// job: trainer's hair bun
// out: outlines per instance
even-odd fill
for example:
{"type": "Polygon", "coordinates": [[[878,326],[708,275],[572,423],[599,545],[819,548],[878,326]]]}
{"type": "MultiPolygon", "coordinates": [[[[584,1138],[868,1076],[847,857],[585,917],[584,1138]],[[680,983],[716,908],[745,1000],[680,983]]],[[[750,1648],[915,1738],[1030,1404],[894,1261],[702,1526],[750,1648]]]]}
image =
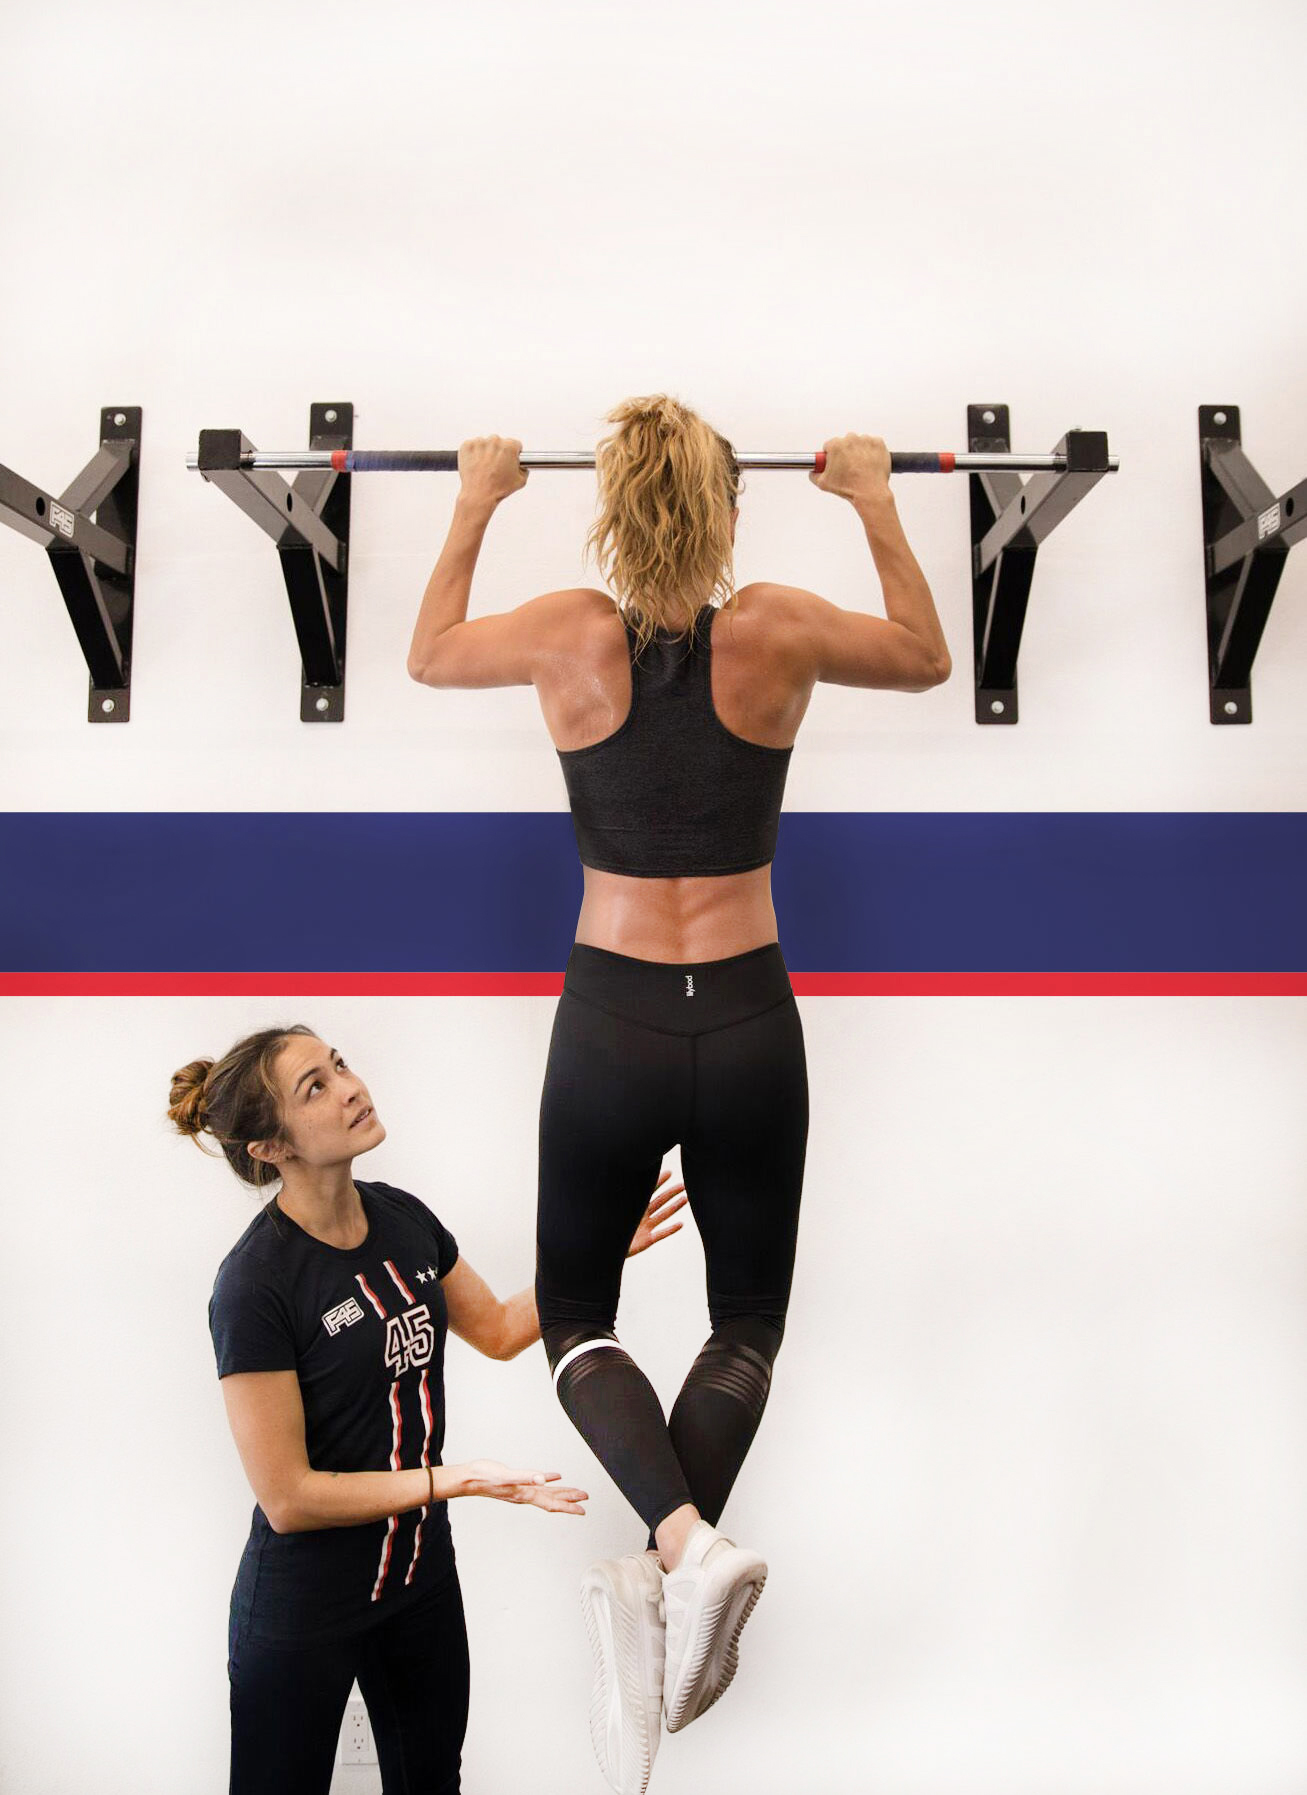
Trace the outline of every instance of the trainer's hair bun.
{"type": "Polygon", "coordinates": [[[195,1137],[207,1127],[207,1113],[205,1095],[206,1080],[215,1062],[211,1059],[196,1059],[172,1074],[168,1115],[178,1132],[195,1137]]]}
{"type": "Polygon", "coordinates": [[[180,1133],[190,1136],[202,1151],[223,1153],[238,1177],[258,1189],[279,1181],[281,1174],[275,1165],[248,1153],[249,1144],[282,1139],[284,1125],[275,1074],[276,1059],[290,1036],[309,1036],[314,1032],[302,1023],[286,1027],[265,1029],[241,1039],[219,1062],[204,1057],[190,1062],[172,1075],[168,1118],[180,1133]],[[207,1147],[200,1135],[211,1135],[217,1147],[207,1147]]]}

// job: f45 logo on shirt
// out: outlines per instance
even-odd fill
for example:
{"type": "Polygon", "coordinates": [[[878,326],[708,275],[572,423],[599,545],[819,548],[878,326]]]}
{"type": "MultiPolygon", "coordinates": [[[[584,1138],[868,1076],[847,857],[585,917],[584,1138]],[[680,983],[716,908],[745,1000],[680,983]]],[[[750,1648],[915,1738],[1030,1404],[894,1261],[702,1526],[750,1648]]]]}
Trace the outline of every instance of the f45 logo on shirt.
{"type": "Polygon", "coordinates": [[[364,1312],[356,1300],[351,1296],[324,1314],[322,1320],[330,1336],[334,1337],[344,1328],[364,1319],[364,1312]]]}
{"type": "Polygon", "coordinates": [[[434,1332],[429,1309],[425,1304],[412,1307],[399,1315],[386,1319],[385,1361],[397,1377],[410,1367],[422,1367],[430,1361],[434,1346],[434,1332]]]}

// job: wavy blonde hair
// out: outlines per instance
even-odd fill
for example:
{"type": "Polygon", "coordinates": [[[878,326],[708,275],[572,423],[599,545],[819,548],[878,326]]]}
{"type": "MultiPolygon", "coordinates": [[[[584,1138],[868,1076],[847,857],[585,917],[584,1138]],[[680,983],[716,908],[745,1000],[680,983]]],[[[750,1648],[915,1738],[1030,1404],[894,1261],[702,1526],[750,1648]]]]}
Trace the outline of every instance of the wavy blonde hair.
{"type": "Polygon", "coordinates": [[[731,444],[689,408],[665,394],[626,400],[609,413],[606,421],[618,427],[596,447],[599,511],[585,543],[636,631],[638,649],[660,628],[683,634],[692,632],[697,611],[710,601],[729,607],[735,600],[731,521],[740,488],[739,468],[731,444]]]}

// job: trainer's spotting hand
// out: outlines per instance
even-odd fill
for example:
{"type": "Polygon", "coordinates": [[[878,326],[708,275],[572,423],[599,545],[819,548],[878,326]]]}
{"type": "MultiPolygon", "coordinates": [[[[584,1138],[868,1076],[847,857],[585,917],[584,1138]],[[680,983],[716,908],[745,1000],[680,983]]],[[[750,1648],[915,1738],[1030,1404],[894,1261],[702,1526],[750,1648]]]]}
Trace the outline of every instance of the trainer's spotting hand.
{"type": "Polygon", "coordinates": [[[462,497],[494,505],[526,485],[529,473],[521,467],[519,459],[523,446],[520,440],[492,436],[467,440],[460,445],[458,459],[462,497]]]}
{"type": "Polygon", "coordinates": [[[496,1461],[478,1458],[460,1467],[460,1495],[489,1497],[517,1504],[533,1505],[550,1512],[584,1515],[586,1511],[582,1505],[588,1498],[588,1492],[559,1483],[560,1473],[514,1470],[496,1461]]]}
{"type": "Polygon", "coordinates": [[[684,1183],[677,1183],[666,1190],[662,1189],[671,1175],[669,1171],[664,1170],[659,1175],[654,1193],[632,1238],[626,1257],[631,1258],[681,1229],[683,1222],[669,1223],[669,1218],[687,1203],[684,1183]]]}
{"type": "Polygon", "coordinates": [[[891,464],[889,451],[881,438],[869,435],[847,434],[839,438],[829,439],[823,446],[826,459],[825,469],[818,471],[815,467],[809,475],[811,482],[823,490],[857,503],[865,499],[883,497],[888,494],[891,464]]]}

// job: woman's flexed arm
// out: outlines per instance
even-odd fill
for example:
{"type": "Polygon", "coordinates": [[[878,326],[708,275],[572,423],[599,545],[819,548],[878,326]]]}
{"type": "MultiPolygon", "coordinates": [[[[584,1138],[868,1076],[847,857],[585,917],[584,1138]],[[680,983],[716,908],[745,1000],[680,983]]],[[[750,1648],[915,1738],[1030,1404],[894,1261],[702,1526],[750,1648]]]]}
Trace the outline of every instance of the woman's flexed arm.
{"type": "Polygon", "coordinates": [[[931,591],[904,534],[890,486],[890,455],[880,437],[850,435],[825,443],[826,467],[809,475],[812,484],[851,503],[862,522],[881,583],[886,612],[884,620],[821,603],[814,607],[808,631],[816,659],[816,677],[827,682],[920,691],[945,681],[951,670],[951,659],[931,591]]]}
{"type": "Polygon", "coordinates": [[[533,619],[518,621],[527,608],[467,624],[466,617],[473,575],[488,523],[500,501],[525,485],[528,476],[518,463],[522,444],[518,440],[491,437],[466,441],[459,449],[460,488],[447,538],[425,590],[409,651],[408,671],[415,680],[432,685],[488,685],[532,683],[533,619]]]}

